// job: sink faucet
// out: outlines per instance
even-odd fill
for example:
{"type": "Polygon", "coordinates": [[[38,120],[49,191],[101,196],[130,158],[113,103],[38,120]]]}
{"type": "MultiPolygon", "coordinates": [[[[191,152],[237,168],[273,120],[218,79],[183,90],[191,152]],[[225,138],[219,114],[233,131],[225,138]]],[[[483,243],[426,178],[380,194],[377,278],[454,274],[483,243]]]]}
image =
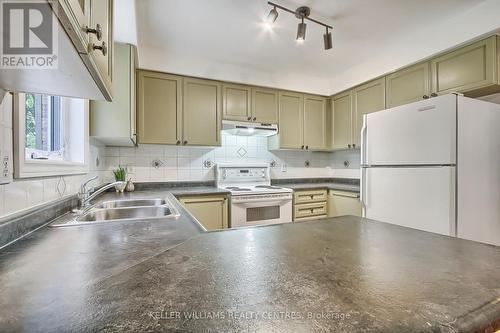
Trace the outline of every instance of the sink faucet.
{"type": "Polygon", "coordinates": [[[85,208],[90,205],[90,201],[100,194],[112,187],[119,185],[125,185],[125,182],[121,181],[117,181],[103,186],[98,190],[94,191],[91,189],[87,188],[88,183],[99,178],[96,176],[85,181],[80,187],[78,194],[80,208],[85,208]]]}
{"type": "Polygon", "coordinates": [[[82,183],[80,186],[80,188],[78,194],[78,198],[80,207],[84,207],[83,202],[89,197],[90,193],[92,190],[88,188],[87,187],[88,184],[93,181],[98,179],[98,176],[93,176],[95,177],[90,178],[82,183]]]}

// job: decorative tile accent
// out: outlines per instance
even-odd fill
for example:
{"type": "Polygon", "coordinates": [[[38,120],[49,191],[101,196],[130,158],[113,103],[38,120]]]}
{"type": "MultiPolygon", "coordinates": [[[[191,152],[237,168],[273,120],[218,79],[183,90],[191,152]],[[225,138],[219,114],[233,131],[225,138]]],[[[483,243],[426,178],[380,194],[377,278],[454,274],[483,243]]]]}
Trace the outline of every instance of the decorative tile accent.
{"type": "Polygon", "coordinates": [[[247,150],[245,148],[241,147],[237,150],[237,154],[241,157],[243,157],[247,154],[247,150]]]}

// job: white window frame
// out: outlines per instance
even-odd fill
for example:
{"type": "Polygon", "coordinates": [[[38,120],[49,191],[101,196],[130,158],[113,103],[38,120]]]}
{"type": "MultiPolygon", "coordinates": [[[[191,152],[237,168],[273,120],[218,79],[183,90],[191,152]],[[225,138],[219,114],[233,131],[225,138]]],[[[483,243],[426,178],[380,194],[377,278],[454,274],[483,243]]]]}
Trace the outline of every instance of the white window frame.
{"type": "Polygon", "coordinates": [[[26,134],[25,130],[26,128],[25,124],[26,118],[24,106],[25,93],[16,93],[13,98],[14,128],[14,178],[26,178],[69,175],[85,174],[89,172],[89,100],[84,101],[84,162],[70,162],[62,160],[56,160],[52,159],[46,160],[32,160],[26,158],[25,147],[26,134]]]}

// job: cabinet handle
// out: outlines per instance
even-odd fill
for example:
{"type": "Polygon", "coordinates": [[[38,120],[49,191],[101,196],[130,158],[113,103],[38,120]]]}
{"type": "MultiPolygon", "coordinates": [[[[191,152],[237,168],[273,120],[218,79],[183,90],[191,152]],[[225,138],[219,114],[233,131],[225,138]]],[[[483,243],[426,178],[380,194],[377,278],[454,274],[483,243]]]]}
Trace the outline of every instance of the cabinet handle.
{"type": "Polygon", "coordinates": [[[306,150],[308,150],[308,146],[306,146],[306,150]]]}
{"type": "Polygon", "coordinates": [[[253,118],[251,117],[247,117],[247,120],[251,120],[253,118]]]}
{"type": "Polygon", "coordinates": [[[348,148],[350,149],[351,148],[351,144],[348,144],[348,148]]]}
{"type": "Polygon", "coordinates": [[[176,143],[176,145],[179,145],[181,142],[179,139],[176,143]]]}
{"type": "Polygon", "coordinates": [[[256,121],[258,119],[255,117],[254,116],[253,121],[256,121]]]}
{"type": "Polygon", "coordinates": [[[302,144],[301,149],[304,149],[304,145],[303,146],[302,144]]]}
{"type": "Polygon", "coordinates": [[[427,99],[430,97],[427,95],[423,95],[423,99],[427,99]]]}
{"type": "Polygon", "coordinates": [[[102,40],[102,34],[103,34],[101,25],[99,24],[97,24],[95,29],[89,28],[87,25],[86,29],[86,33],[89,34],[95,34],[99,42],[100,41],[102,40]]]}
{"type": "Polygon", "coordinates": [[[356,144],[353,144],[352,147],[355,148],[356,146],[356,144]]]}
{"type": "Polygon", "coordinates": [[[186,140],[182,143],[185,145],[189,142],[186,140]]]}
{"type": "Polygon", "coordinates": [[[436,97],[439,96],[435,93],[431,93],[431,97],[436,97]]]}
{"type": "Polygon", "coordinates": [[[107,46],[105,42],[102,42],[102,44],[100,46],[95,44],[92,44],[92,49],[95,50],[101,50],[101,51],[104,57],[105,56],[107,55],[107,46]]]}

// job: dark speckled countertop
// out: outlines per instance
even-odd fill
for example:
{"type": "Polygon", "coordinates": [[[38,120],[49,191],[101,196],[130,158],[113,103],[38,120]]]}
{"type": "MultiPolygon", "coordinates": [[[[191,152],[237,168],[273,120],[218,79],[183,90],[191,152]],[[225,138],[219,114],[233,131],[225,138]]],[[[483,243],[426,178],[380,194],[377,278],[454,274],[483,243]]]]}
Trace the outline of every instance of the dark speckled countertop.
{"type": "MultiPolygon", "coordinates": [[[[182,214],[179,219],[134,222],[60,228],[43,228],[0,251],[0,331],[50,332],[139,331],[204,332],[456,332],[469,332],[500,326],[500,290],[500,248],[349,216],[315,221],[205,233],[167,190],[152,190],[129,195],[138,197],[163,195],[169,198],[182,214]]],[[[100,199],[107,200],[117,195],[109,193],[100,199]]],[[[213,189],[206,188],[204,193],[211,194],[213,189]]],[[[191,190],[176,192],[181,195],[191,190]]]]}

